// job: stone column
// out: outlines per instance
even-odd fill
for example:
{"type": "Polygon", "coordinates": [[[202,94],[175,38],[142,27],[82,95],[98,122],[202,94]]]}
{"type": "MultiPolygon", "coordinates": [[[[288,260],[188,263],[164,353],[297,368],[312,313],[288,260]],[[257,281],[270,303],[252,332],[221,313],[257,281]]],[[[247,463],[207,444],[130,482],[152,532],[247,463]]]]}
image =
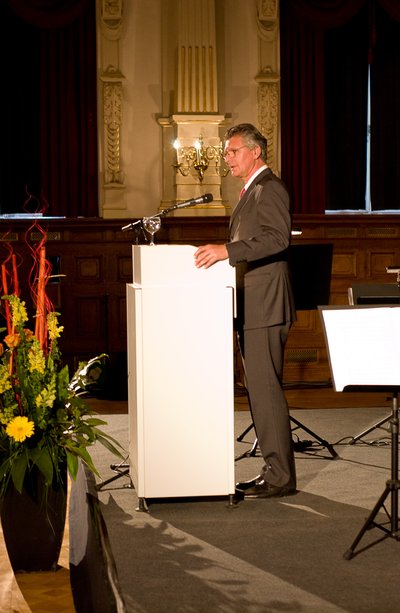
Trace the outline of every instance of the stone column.
{"type": "Polygon", "coordinates": [[[212,205],[198,206],[188,209],[180,209],[175,213],[181,215],[228,214],[221,200],[221,175],[225,167],[219,156],[220,132],[225,120],[224,116],[218,114],[217,63],[215,20],[215,0],[178,0],[176,20],[177,26],[177,38],[175,42],[176,77],[173,115],[167,118],[163,118],[158,122],[163,126],[164,173],[173,173],[173,198],[177,203],[211,192],[214,199],[212,205]],[[200,140],[207,155],[208,166],[201,175],[194,167],[196,163],[195,153],[192,149],[193,163],[189,168],[184,160],[183,147],[186,152],[200,140]],[[172,149],[173,142],[178,142],[181,148],[178,152],[172,149]]]}
{"type": "Polygon", "coordinates": [[[178,22],[179,24],[177,66],[177,113],[190,113],[194,114],[209,113],[216,113],[218,109],[217,88],[215,14],[215,5],[214,0],[179,0],[178,4],[179,8],[178,22]]]}

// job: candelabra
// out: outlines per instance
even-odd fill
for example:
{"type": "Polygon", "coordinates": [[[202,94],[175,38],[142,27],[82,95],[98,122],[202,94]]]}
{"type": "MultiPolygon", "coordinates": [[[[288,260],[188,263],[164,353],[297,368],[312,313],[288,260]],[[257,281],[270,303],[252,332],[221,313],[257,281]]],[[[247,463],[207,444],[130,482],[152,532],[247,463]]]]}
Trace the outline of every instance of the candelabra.
{"type": "Polygon", "coordinates": [[[199,137],[192,146],[187,146],[181,147],[178,139],[174,143],[177,155],[177,162],[173,165],[177,172],[184,176],[188,176],[188,173],[197,174],[199,181],[202,182],[206,171],[209,167],[210,163],[214,163],[216,173],[220,176],[224,177],[228,174],[229,170],[224,164],[223,151],[223,146],[221,142],[217,145],[204,145],[203,136],[199,137]]]}

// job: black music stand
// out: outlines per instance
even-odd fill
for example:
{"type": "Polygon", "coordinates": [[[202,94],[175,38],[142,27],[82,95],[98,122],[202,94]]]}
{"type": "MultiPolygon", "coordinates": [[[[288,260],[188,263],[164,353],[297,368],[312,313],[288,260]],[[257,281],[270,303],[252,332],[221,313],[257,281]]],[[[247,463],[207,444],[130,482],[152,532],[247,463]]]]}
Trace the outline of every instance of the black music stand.
{"type": "Polygon", "coordinates": [[[400,541],[398,511],[398,494],[400,487],[398,471],[399,416],[398,411],[398,394],[400,390],[400,355],[396,331],[400,328],[400,306],[350,306],[346,307],[320,307],[320,314],[322,319],[335,391],[392,392],[392,410],[390,418],[391,430],[391,478],[387,480],[385,489],[369,516],[350,547],[344,554],[345,559],[350,560],[355,554],[355,550],[366,531],[373,527],[379,528],[388,536],[400,541]],[[385,511],[390,527],[383,523],[378,523],[375,519],[381,508],[385,511]],[[385,502],[390,494],[391,512],[385,508],[385,502]],[[371,360],[370,351],[372,347],[377,360],[371,360]]]}
{"type": "MultiPolygon", "coordinates": [[[[329,304],[333,249],[333,243],[313,244],[300,243],[291,245],[289,252],[289,265],[291,273],[293,291],[297,310],[316,310],[320,304],[329,304]]],[[[299,428],[311,436],[323,447],[329,451],[333,459],[337,459],[338,455],[331,444],[304,425],[298,420],[290,415],[290,420],[294,425],[292,432],[299,428]]],[[[324,382],[305,382],[283,383],[283,389],[289,389],[301,388],[312,389],[331,386],[330,381],[324,382]]],[[[257,452],[258,442],[256,437],[251,449],[236,457],[236,461],[246,457],[254,457],[257,452]]],[[[252,422],[236,439],[239,443],[254,426],[252,422]]],[[[309,447],[308,440],[303,446],[301,442],[294,444],[298,451],[306,451],[309,447]]],[[[245,371],[243,356],[240,350],[240,342],[237,340],[244,371],[245,371]]],[[[250,407],[250,400],[247,392],[248,403],[250,407]]]]}
{"type": "MultiPolygon", "coordinates": [[[[393,283],[389,284],[355,284],[349,288],[348,292],[349,304],[354,306],[371,305],[393,305],[400,304],[400,290],[399,283],[396,284],[393,283]]],[[[392,412],[376,422],[371,426],[351,438],[348,444],[354,444],[372,431],[381,427],[392,419],[392,412]]],[[[397,267],[394,271],[397,273],[397,267]]]]}

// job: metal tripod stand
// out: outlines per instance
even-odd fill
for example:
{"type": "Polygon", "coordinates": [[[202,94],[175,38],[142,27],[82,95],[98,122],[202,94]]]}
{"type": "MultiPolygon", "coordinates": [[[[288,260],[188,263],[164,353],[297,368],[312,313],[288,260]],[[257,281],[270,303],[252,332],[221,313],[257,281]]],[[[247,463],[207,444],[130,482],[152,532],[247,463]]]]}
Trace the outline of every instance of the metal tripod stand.
{"type": "MultiPolygon", "coordinates": [[[[332,444],[331,444],[319,436],[299,421],[290,415],[289,416],[290,422],[296,425],[292,428],[292,432],[298,429],[300,429],[312,436],[320,445],[328,450],[332,457],[332,459],[336,459],[338,455],[332,444]]],[[[238,333],[236,333],[236,342],[245,379],[245,386],[244,386],[249,406],[251,407],[249,394],[246,383],[246,377],[245,364],[238,333]]],[[[258,439],[256,437],[250,449],[244,452],[235,458],[236,461],[246,457],[255,457],[258,446],[258,439]]],[[[255,426],[252,422],[236,439],[240,443],[248,432],[255,426]]],[[[298,384],[302,387],[308,386],[309,387],[321,386],[317,384],[313,386],[312,382],[304,385],[298,384]]],[[[303,451],[306,449],[299,449],[303,451]]]]}
{"type": "MultiPolygon", "coordinates": [[[[111,483],[120,478],[125,476],[129,477],[130,473],[129,467],[129,463],[123,462],[118,464],[111,464],[110,469],[116,473],[114,476],[98,483],[95,487],[96,491],[101,491],[105,486],[111,483]]],[[[130,480],[129,484],[125,485],[124,488],[133,488],[132,482],[130,480]]]]}
{"type": "Polygon", "coordinates": [[[355,549],[359,543],[366,531],[374,527],[378,528],[390,537],[400,541],[398,511],[398,495],[400,486],[400,482],[398,476],[398,454],[399,432],[398,395],[400,387],[396,386],[392,391],[393,395],[392,400],[392,411],[390,419],[391,435],[391,478],[387,480],[385,489],[369,516],[350,547],[342,556],[349,561],[355,554],[355,549]],[[385,524],[376,523],[375,519],[381,508],[385,511],[390,523],[389,529],[385,524]],[[390,513],[385,506],[385,501],[390,495],[390,513]]]}
{"type": "MultiPolygon", "coordinates": [[[[332,459],[336,459],[338,455],[334,448],[332,444],[323,439],[299,421],[293,417],[289,416],[290,421],[296,425],[292,428],[292,432],[299,428],[307,433],[320,443],[322,447],[326,448],[332,456],[332,459]]],[[[255,457],[257,452],[258,444],[258,440],[256,437],[251,447],[251,448],[235,458],[236,461],[241,459],[245,457],[255,457]]],[[[239,442],[241,442],[248,432],[254,427],[253,422],[235,439],[239,442]]]]}
{"type": "Polygon", "coordinates": [[[350,445],[354,444],[365,436],[374,430],[381,427],[384,423],[390,422],[392,415],[393,414],[390,414],[382,418],[378,421],[368,428],[362,431],[358,434],[350,439],[349,443],[350,445]]]}

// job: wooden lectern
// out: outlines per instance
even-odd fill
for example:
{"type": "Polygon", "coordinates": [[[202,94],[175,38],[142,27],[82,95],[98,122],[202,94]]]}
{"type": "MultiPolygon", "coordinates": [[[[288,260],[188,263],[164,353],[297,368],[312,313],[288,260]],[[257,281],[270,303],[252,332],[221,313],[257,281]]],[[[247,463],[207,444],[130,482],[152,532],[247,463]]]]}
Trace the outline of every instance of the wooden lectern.
{"type": "Polygon", "coordinates": [[[139,498],[139,510],[147,510],[146,498],[229,496],[231,503],[235,490],[234,467],[234,385],[233,362],[233,326],[235,291],[235,271],[227,261],[218,262],[207,270],[196,268],[194,262],[195,247],[188,245],[133,245],[133,283],[127,285],[128,365],[128,393],[130,476],[139,498]]]}

